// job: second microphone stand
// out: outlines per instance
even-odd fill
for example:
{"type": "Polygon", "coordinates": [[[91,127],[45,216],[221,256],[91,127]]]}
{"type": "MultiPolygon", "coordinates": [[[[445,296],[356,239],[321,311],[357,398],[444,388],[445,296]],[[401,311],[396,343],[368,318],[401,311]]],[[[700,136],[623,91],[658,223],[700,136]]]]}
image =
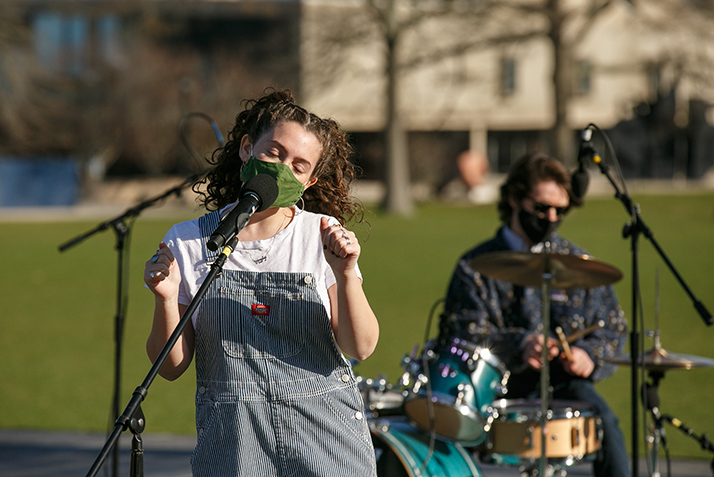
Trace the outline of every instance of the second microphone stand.
{"type": "MultiPolygon", "coordinates": [[[[114,321],[114,339],[115,343],[114,364],[114,387],[112,401],[112,417],[118,416],[121,391],[121,361],[123,349],[123,341],[127,303],[128,299],[125,280],[128,267],[127,259],[128,255],[127,246],[131,228],[127,222],[136,218],[146,209],[173,195],[179,196],[184,188],[195,182],[203,174],[197,174],[186,179],[180,184],[153,198],[144,201],[130,208],[120,215],[114,218],[101,223],[92,229],[58,246],[59,251],[63,252],[75,246],[94,235],[110,228],[114,230],[116,238],[115,245],[118,254],[117,277],[116,310],[114,321]]],[[[116,448],[113,456],[112,475],[116,477],[118,469],[118,448],[116,448]]]]}
{"type": "Polygon", "coordinates": [[[115,427],[89,471],[87,477],[95,476],[111,451],[115,447],[122,432],[129,428],[134,433],[131,472],[132,477],[143,477],[143,465],[140,433],[144,427],[144,420],[140,405],[146,397],[149,388],[159,373],[161,367],[167,359],[170,352],[178,340],[208,289],[220,272],[227,259],[235,248],[238,238],[236,233],[227,243],[211,266],[209,273],[181,318],[179,322],[158,356],[141,385],[137,387],[124,411],[116,421],[115,427]]]}
{"type": "Polygon", "coordinates": [[[693,303],[694,307],[708,326],[714,324],[711,313],[707,309],[694,295],[656,240],[652,232],[639,215],[639,206],[633,203],[627,193],[621,191],[611,174],[607,165],[597,158],[596,164],[615,189],[615,197],[620,200],[632,219],[625,227],[623,231],[623,236],[630,239],[632,258],[632,320],[630,346],[631,354],[631,392],[632,414],[632,463],[633,477],[638,477],[638,457],[639,453],[638,422],[639,381],[638,374],[640,366],[640,338],[638,327],[639,271],[639,238],[642,234],[651,242],[657,252],[674,275],[693,303]]]}

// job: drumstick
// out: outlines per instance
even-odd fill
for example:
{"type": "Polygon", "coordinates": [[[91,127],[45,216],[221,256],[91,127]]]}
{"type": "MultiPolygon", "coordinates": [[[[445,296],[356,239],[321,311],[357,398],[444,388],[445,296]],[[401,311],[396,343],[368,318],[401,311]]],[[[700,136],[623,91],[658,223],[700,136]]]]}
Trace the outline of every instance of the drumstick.
{"type": "Polygon", "coordinates": [[[585,329],[574,333],[567,338],[567,343],[571,343],[584,336],[596,330],[605,326],[605,322],[603,320],[599,320],[596,324],[585,329]]]}
{"type": "Polygon", "coordinates": [[[569,337],[566,338],[563,332],[562,328],[559,327],[555,330],[561,343],[561,347],[562,347],[567,359],[572,362],[572,353],[569,344],[586,335],[600,328],[604,327],[605,322],[601,319],[597,324],[575,333],[569,337]]]}
{"type": "Polygon", "coordinates": [[[557,334],[564,352],[567,360],[572,362],[573,358],[568,341],[568,340],[565,336],[561,327],[557,327],[555,330],[557,334]]]}

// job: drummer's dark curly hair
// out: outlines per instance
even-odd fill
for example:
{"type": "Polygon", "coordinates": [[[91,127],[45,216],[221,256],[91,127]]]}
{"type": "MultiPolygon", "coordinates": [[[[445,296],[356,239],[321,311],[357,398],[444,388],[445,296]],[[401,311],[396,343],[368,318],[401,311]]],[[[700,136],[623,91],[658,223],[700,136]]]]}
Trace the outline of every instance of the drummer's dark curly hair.
{"type": "Polygon", "coordinates": [[[237,115],[235,125],[228,135],[228,139],[224,146],[215,150],[209,162],[216,166],[203,178],[192,187],[200,196],[200,200],[207,210],[216,210],[237,201],[242,185],[240,171],[243,164],[239,156],[241,140],[246,134],[254,144],[264,134],[278,124],[285,121],[298,123],[317,137],[322,147],[321,156],[310,178],[317,178],[317,182],[305,190],[303,197],[305,210],[334,216],[343,224],[354,219],[360,223],[364,217],[364,211],[362,206],[349,197],[349,188],[356,175],[355,167],[350,160],[353,153],[345,132],[334,119],[322,119],[296,104],[290,91],[267,90],[260,98],[245,101],[245,109],[237,115]],[[205,191],[200,190],[202,184],[206,184],[205,191]]]}
{"type": "Polygon", "coordinates": [[[539,182],[551,180],[562,186],[568,193],[571,206],[578,206],[582,205],[582,200],[574,196],[572,192],[570,175],[562,163],[558,160],[541,153],[534,153],[523,157],[516,162],[511,169],[505,182],[500,189],[500,199],[498,203],[499,218],[504,223],[510,223],[513,211],[508,198],[513,198],[517,203],[531,194],[534,186],[539,182]]]}

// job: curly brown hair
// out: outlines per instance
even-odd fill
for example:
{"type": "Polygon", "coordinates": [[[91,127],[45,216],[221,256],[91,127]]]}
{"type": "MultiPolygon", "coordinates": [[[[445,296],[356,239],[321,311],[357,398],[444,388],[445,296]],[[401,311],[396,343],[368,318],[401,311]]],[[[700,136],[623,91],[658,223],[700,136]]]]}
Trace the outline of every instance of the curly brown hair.
{"type": "Polygon", "coordinates": [[[310,178],[317,178],[317,182],[305,190],[303,197],[305,210],[335,216],[343,225],[353,219],[360,223],[364,217],[364,208],[349,197],[350,185],[356,175],[356,168],[350,160],[353,152],[346,133],[335,120],[321,118],[297,105],[289,90],[276,91],[267,90],[260,98],[245,101],[245,109],[237,115],[235,125],[228,135],[228,139],[224,146],[215,150],[208,162],[214,166],[205,176],[194,184],[193,188],[200,196],[200,201],[207,210],[218,210],[236,201],[243,185],[239,175],[243,163],[239,156],[241,140],[246,135],[255,143],[264,134],[280,123],[287,121],[299,124],[317,137],[322,147],[321,155],[310,178]],[[201,184],[206,184],[205,191],[200,190],[201,184]]]}
{"type": "Polygon", "coordinates": [[[519,202],[530,195],[536,183],[553,180],[565,189],[568,194],[571,206],[582,206],[582,201],[573,195],[571,185],[571,177],[562,163],[558,160],[541,153],[534,153],[523,157],[514,164],[509,173],[506,180],[500,189],[500,199],[497,205],[500,219],[504,223],[510,223],[513,210],[509,202],[509,197],[519,202]]]}

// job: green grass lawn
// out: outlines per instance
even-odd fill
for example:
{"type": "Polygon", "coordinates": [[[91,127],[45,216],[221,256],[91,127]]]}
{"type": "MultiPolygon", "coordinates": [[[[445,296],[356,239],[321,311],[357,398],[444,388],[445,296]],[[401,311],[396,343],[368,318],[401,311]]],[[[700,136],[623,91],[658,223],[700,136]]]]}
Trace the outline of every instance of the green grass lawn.
{"type": "MultiPolygon", "coordinates": [[[[114,234],[110,229],[61,254],[58,245],[94,227],[98,222],[0,223],[0,255],[4,273],[0,279],[0,372],[3,378],[0,393],[0,427],[105,430],[113,420],[110,414],[114,370],[117,254],[114,234]]],[[[414,218],[395,218],[368,211],[368,225],[355,227],[364,249],[360,264],[365,277],[364,287],[381,324],[381,340],[373,356],[355,368],[364,377],[384,375],[393,383],[402,375],[401,359],[436,329],[426,330],[430,311],[443,296],[456,260],[467,249],[492,235],[498,224],[494,205],[466,206],[432,204],[421,206],[414,218]]],[[[693,292],[712,312],[714,305],[714,194],[634,197],[654,235],[693,292]]],[[[714,358],[714,327],[706,327],[695,311],[690,300],[645,236],[640,241],[641,310],[645,329],[655,328],[655,276],[659,270],[659,323],[663,345],[668,351],[714,358]]],[[[141,218],[133,224],[130,244],[129,295],[124,343],[121,410],[134,390],[142,381],[151,366],[143,348],[149,330],[153,301],[142,281],[143,262],[152,254],[165,231],[177,220],[141,218]]],[[[619,202],[609,198],[590,200],[583,209],[574,211],[560,231],[598,259],[622,269],[625,278],[615,285],[624,309],[632,324],[632,264],[629,240],[622,239],[622,228],[629,218],[619,202]]],[[[667,373],[660,386],[661,412],[676,416],[698,433],[714,433],[714,367],[667,373]]],[[[193,395],[194,379],[192,370],[174,383],[156,379],[142,407],[147,418],[147,432],[194,433],[193,395]]],[[[625,436],[630,440],[630,369],[622,366],[614,376],[598,386],[619,416],[625,436]]],[[[695,442],[672,427],[667,428],[672,455],[711,458],[695,442]]],[[[652,340],[644,337],[644,349],[652,348],[652,340]]]]}

